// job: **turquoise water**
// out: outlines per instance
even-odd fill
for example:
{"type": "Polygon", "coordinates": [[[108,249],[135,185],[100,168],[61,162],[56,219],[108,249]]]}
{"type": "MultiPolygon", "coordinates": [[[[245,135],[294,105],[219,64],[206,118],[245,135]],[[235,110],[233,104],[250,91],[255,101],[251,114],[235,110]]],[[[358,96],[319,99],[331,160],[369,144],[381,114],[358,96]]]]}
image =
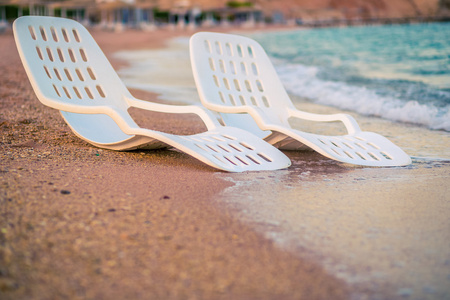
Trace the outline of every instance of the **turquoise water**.
{"type": "Polygon", "coordinates": [[[252,35],[265,49],[273,59],[280,77],[290,93],[311,99],[320,104],[330,105],[368,115],[372,115],[400,122],[419,124],[431,129],[450,130],[450,23],[432,23],[430,24],[395,25],[339,28],[308,29],[286,32],[264,33],[252,35]]]}

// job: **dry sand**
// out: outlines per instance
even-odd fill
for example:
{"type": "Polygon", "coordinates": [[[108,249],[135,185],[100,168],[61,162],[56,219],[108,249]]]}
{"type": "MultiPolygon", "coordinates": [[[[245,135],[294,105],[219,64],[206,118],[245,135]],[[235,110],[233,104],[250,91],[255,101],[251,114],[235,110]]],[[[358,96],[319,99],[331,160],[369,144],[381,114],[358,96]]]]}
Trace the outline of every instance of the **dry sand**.
{"type": "MultiPolygon", "coordinates": [[[[405,168],[360,168],[331,161],[313,153],[285,152],[293,160],[293,166],[287,170],[233,174],[217,171],[182,153],[167,150],[127,152],[115,152],[95,148],[74,136],[55,110],[45,107],[36,99],[19,60],[11,34],[0,37],[0,64],[3,71],[0,75],[1,173],[0,293],[3,299],[93,298],[102,299],[446,299],[450,279],[449,218],[450,209],[448,199],[450,171],[449,161],[415,159],[413,165],[405,168]]],[[[437,146],[430,150],[426,143],[436,141],[436,134],[417,127],[397,126],[389,122],[357,117],[362,128],[382,133],[417,157],[445,151],[448,156],[449,136],[445,132],[437,146]]],[[[115,51],[163,47],[166,40],[179,34],[170,30],[147,33],[131,31],[119,34],[94,32],[94,36],[109,58],[115,51]]],[[[138,123],[150,128],[185,134],[203,131],[203,126],[192,116],[176,117],[132,111],[138,123]]],[[[133,90],[136,97],[161,102],[154,94],[133,90]]],[[[330,112],[327,108],[306,104],[314,112],[330,112]]],[[[116,69],[125,67],[124,62],[112,60],[116,69]]]]}
{"type": "MultiPolygon", "coordinates": [[[[271,242],[232,216],[232,211],[211,201],[218,193],[231,184],[213,175],[219,172],[186,155],[173,151],[117,152],[97,149],[76,137],[70,130],[56,110],[43,106],[34,95],[18,56],[12,34],[0,35],[0,127],[2,140],[0,146],[0,299],[9,299],[279,299],[347,299],[347,287],[343,282],[325,273],[322,267],[279,249],[271,242]]],[[[128,32],[117,35],[98,31],[93,35],[107,54],[120,49],[132,49],[162,46],[165,38],[175,33],[161,31],[153,33],[128,32]]],[[[137,121],[155,124],[161,121],[168,130],[192,131],[201,130],[202,126],[188,116],[184,118],[150,120],[142,118],[137,121]]],[[[141,98],[154,99],[154,95],[137,92],[141,98]]],[[[117,61],[113,63],[116,68],[122,66],[117,61]]]]}

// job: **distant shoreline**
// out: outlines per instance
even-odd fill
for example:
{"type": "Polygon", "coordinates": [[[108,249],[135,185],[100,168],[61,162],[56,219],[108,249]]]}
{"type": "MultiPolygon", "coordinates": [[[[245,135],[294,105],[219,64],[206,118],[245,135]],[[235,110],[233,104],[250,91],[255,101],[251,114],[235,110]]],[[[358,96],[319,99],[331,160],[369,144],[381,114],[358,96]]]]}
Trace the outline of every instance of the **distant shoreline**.
{"type": "Polygon", "coordinates": [[[378,18],[364,19],[330,20],[321,20],[306,22],[298,24],[298,26],[303,27],[329,27],[352,26],[359,26],[364,25],[368,26],[375,25],[382,25],[405,24],[427,23],[444,22],[450,22],[450,16],[430,16],[428,17],[416,17],[394,18],[378,18]]]}

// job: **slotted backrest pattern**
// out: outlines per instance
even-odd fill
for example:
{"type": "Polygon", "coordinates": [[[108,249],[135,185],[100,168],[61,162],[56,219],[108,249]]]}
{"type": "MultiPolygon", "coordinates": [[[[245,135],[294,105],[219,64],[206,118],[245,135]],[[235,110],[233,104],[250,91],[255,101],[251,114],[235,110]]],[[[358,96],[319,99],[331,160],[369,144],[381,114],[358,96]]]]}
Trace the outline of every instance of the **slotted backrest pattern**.
{"type": "Polygon", "coordinates": [[[198,82],[197,87],[202,95],[201,99],[208,108],[208,102],[223,106],[243,107],[253,107],[263,114],[267,111],[266,118],[271,119],[277,123],[283,123],[287,120],[286,107],[291,107],[292,104],[267,55],[261,46],[256,42],[248,38],[233,35],[202,32],[194,35],[191,39],[191,58],[193,62],[194,77],[198,82]]]}
{"type": "Polygon", "coordinates": [[[67,19],[44,17],[25,17],[17,19],[14,25],[15,36],[20,53],[31,82],[40,100],[46,104],[54,107],[62,104],[87,106],[110,105],[123,107],[124,101],[118,97],[128,92],[110,64],[88,31],[77,22],[67,19]]]}

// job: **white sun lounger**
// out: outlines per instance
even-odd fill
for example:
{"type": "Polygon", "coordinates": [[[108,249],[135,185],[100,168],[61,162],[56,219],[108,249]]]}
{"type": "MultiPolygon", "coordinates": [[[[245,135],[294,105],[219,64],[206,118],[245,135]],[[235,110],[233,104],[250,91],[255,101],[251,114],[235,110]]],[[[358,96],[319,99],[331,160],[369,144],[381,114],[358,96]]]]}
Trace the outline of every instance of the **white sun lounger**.
{"type": "Polygon", "coordinates": [[[27,16],[16,20],[13,27],[15,39],[21,59],[36,95],[43,104],[59,110],[71,129],[81,138],[98,147],[115,150],[152,149],[172,146],[215,168],[232,172],[238,172],[250,170],[271,170],[285,168],[290,165],[290,160],[277,149],[252,134],[241,129],[221,126],[215,118],[210,116],[210,112],[199,106],[177,106],[158,104],[136,99],[129,92],[116,73],[103,53],[87,30],[79,23],[68,19],[49,17],[27,16]],[[208,132],[187,136],[174,135],[142,128],[137,125],[126,110],[131,107],[135,107],[146,110],[167,113],[193,113],[198,115],[208,128],[208,132]]]}
{"type": "Polygon", "coordinates": [[[273,66],[263,48],[255,41],[249,38],[236,35],[202,32],[192,36],[190,40],[190,54],[194,77],[201,100],[204,106],[211,110],[219,112],[225,124],[248,130],[263,138],[280,149],[291,150],[310,148],[331,159],[347,163],[370,166],[403,166],[411,163],[410,157],[402,150],[384,137],[375,133],[361,131],[357,123],[351,116],[343,114],[323,115],[309,113],[297,110],[294,106],[277,75],[273,66]],[[308,133],[292,128],[288,121],[290,117],[313,121],[323,122],[342,121],[346,127],[348,134],[340,136],[328,136],[308,133]]]}

